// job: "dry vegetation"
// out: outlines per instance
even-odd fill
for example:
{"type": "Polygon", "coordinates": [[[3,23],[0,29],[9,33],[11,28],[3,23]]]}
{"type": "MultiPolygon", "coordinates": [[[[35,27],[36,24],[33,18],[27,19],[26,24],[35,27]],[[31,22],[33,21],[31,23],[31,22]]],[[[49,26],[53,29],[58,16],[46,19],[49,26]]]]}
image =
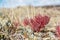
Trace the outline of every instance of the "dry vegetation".
{"type": "Polygon", "coordinates": [[[28,18],[35,16],[35,15],[41,13],[39,14],[46,15],[47,15],[51,17],[60,17],[60,7],[59,6],[57,7],[38,7],[28,6],[20,7],[21,6],[14,8],[0,8],[0,12],[6,15],[9,15],[7,16],[11,18],[13,16],[20,18],[20,20],[21,20],[26,17],[30,17],[28,18]]]}
{"type": "Polygon", "coordinates": [[[47,15],[51,17],[49,24],[47,25],[47,29],[50,30],[55,30],[55,26],[56,26],[59,21],[60,23],[60,7],[38,7],[28,6],[20,7],[21,6],[14,8],[0,8],[0,13],[4,13],[3,14],[8,16],[10,19],[10,20],[14,20],[14,18],[18,18],[20,21],[21,23],[22,21],[25,17],[28,17],[29,18],[34,16],[38,14],[45,15],[47,15]],[[53,24],[53,25],[52,26],[52,24],[53,24]],[[49,27],[48,28],[48,26],[49,26],[49,27]]]}

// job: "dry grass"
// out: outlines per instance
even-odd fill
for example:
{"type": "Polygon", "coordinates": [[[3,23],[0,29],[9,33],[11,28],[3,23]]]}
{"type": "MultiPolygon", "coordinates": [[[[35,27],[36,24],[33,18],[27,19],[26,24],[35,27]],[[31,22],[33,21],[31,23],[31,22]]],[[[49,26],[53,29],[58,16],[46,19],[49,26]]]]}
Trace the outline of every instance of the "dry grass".
{"type": "Polygon", "coordinates": [[[51,17],[51,21],[54,21],[50,23],[53,24],[59,22],[60,18],[60,7],[59,6],[57,7],[38,7],[28,6],[24,6],[22,7],[10,8],[11,9],[5,8],[0,8],[0,12],[4,14],[5,15],[6,15],[12,20],[14,20],[14,18],[17,19],[17,17],[20,21],[21,23],[22,21],[25,17],[29,17],[29,18],[34,16],[38,14],[45,15],[47,15],[51,17]]]}
{"type": "MultiPolygon", "coordinates": [[[[7,9],[9,8],[0,8],[0,13],[3,13],[6,17],[7,15],[12,22],[14,19],[19,19],[19,20],[22,24],[22,20],[26,17],[30,18],[31,16],[31,18],[36,15],[39,14],[43,15],[47,15],[51,17],[50,21],[48,25],[46,25],[48,31],[49,30],[53,30],[54,31],[57,24],[58,23],[60,23],[60,7],[38,7],[28,6],[25,6],[21,7],[11,8],[7,9]]],[[[51,34],[51,33],[50,32],[50,34],[51,34]]],[[[44,40],[45,40],[45,39],[44,38],[44,40]]]]}

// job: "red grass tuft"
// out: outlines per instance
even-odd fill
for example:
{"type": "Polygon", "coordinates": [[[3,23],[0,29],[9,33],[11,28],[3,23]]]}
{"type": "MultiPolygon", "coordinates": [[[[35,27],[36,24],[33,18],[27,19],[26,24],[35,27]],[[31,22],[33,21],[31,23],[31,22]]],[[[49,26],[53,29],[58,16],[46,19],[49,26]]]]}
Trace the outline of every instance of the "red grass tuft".
{"type": "Polygon", "coordinates": [[[46,16],[36,15],[38,16],[36,16],[32,19],[30,19],[30,24],[32,29],[35,31],[39,32],[40,30],[41,29],[45,27],[45,25],[49,23],[50,17],[46,16]]]}
{"type": "Polygon", "coordinates": [[[23,21],[24,26],[27,26],[29,23],[29,19],[27,18],[26,17],[23,21]]]}
{"type": "Polygon", "coordinates": [[[59,38],[60,37],[60,25],[56,27],[56,34],[59,38]]]}
{"type": "Polygon", "coordinates": [[[30,25],[33,31],[39,32],[41,29],[45,27],[45,25],[49,23],[50,17],[46,16],[41,16],[40,14],[38,15],[33,18],[28,20],[29,19],[24,19],[24,25],[30,25]]]}
{"type": "Polygon", "coordinates": [[[32,29],[32,30],[37,32],[40,31],[40,27],[39,29],[40,25],[41,24],[38,24],[35,20],[31,19],[30,20],[30,25],[32,29]]]}
{"type": "Polygon", "coordinates": [[[45,25],[49,23],[50,17],[46,16],[44,16],[40,19],[42,20],[41,23],[43,25],[45,25]]]}

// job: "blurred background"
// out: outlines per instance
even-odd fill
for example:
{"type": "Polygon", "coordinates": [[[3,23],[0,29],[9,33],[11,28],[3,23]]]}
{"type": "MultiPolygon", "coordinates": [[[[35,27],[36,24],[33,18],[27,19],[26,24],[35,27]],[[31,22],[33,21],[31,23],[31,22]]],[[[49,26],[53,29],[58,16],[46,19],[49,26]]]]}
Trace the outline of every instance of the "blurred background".
{"type": "Polygon", "coordinates": [[[13,8],[17,6],[24,6],[29,5],[36,6],[40,6],[53,5],[60,5],[60,0],[0,0],[0,8],[3,7],[7,7],[8,8],[13,7],[13,8]]]}

